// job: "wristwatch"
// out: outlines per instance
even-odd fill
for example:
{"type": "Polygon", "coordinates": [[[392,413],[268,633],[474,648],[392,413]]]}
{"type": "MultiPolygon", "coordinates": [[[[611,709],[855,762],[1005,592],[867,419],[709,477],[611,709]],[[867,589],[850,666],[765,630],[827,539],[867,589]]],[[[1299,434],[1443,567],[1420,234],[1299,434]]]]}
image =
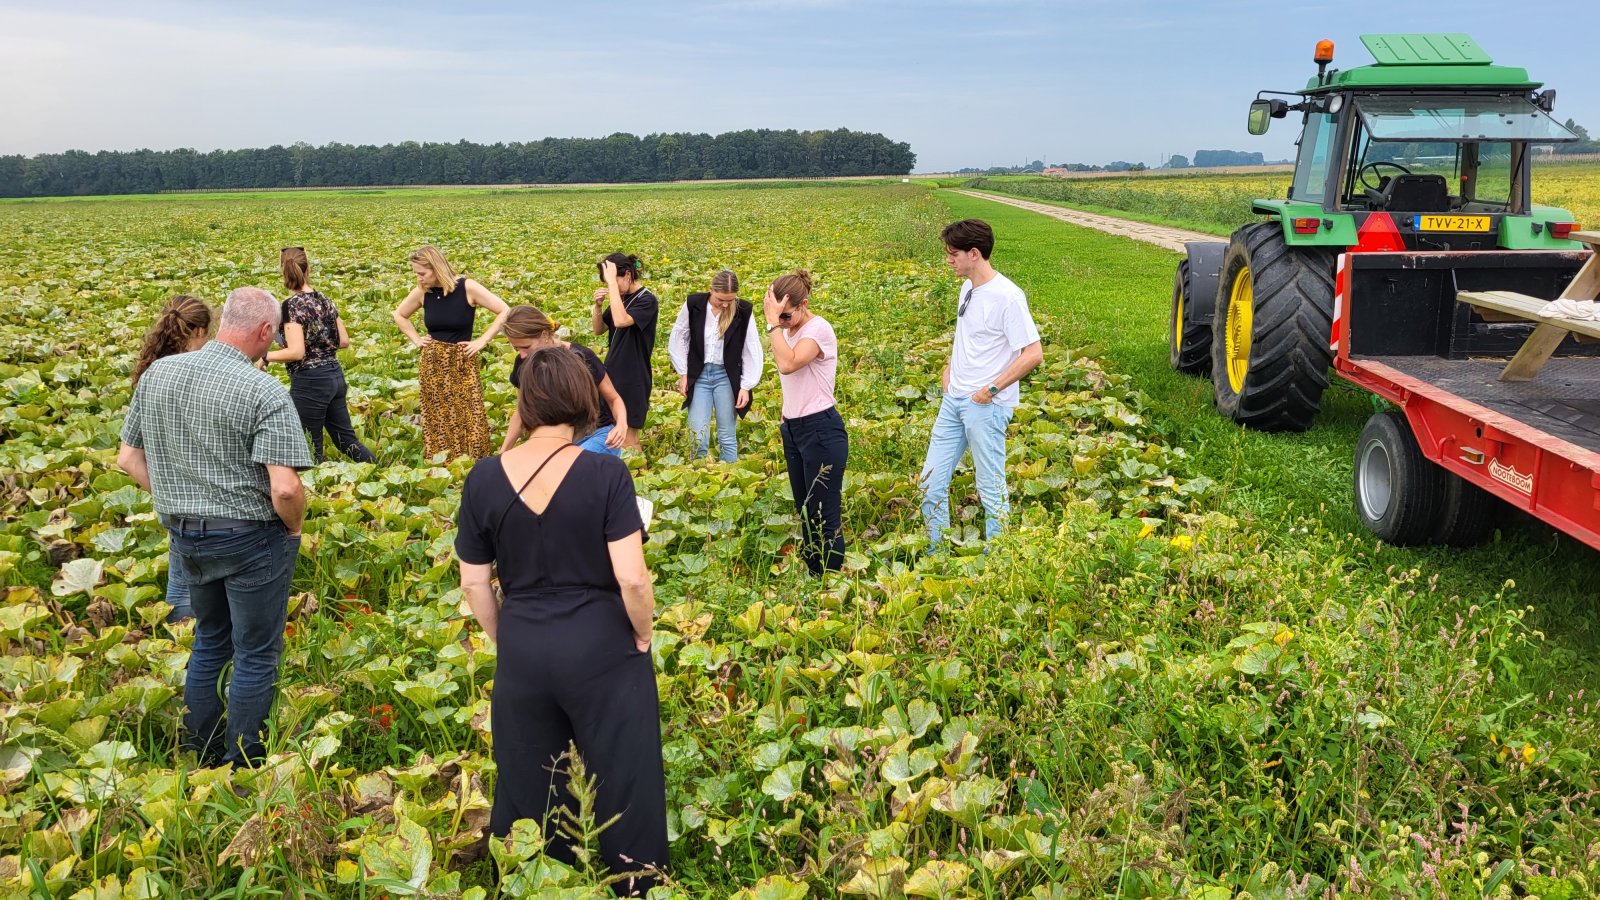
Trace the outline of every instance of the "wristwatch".
{"type": "Polygon", "coordinates": [[[996,396],[1001,390],[999,387],[992,383],[987,387],[987,391],[991,397],[996,396]]]}

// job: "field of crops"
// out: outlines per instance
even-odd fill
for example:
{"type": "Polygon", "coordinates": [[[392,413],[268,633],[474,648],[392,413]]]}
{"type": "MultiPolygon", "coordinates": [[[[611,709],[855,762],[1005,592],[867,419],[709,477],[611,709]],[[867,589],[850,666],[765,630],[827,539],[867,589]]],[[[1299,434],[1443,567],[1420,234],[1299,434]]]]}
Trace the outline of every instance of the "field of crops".
{"type": "MultiPolygon", "coordinates": [[[[1257,198],[1278,198],[1286,196],[1291,176],[1287,173],[1214,175],[1198,172],[1165,176],[1081,179],[1003,177],[976,179],[968,184],[985,189],[1099,211],[1129,214],[1139,219],[1161,221],[1224,235],[1257,218],[1250,213],[1250,201],[1257,198]]],[[[1578,223],[1590,228],[1600,228],[1600,164],[1592,161],[1543,163],[1536,162],[1533,171],[1533,202],[1563,208],[1573,212],[1578,223]]]]}
{"type": "MultiPolygon", "coordinates": [[[[459,482],[468,464],[421,460],[415,359],[386,316],[410,283],[404,254],[428,240],[510,303],[537,303],[561,321],[583,323],[597,256],[621,248],[644,259],[646,282],[670,305],[725,265],[758,288],[795,265],[816,272],[815,305],[841,337],[840,404],[852,436],[844,515],[851,552],[840,576],[813,582],[791,553],[796,530],[777,432],[777,383],[760,385],[736,466],[687,462],[683,411],[662,391],[634,477],[657,511],[647,552],[657,580],[657,644],[673,859],[666,897],[1036,897],[1587,896],[1600,889],[1599,724],[1592,696],[1545,691],[1546,648],[1511,588],[1468,597],[1444,591],[1427,570],[1388,568],[1367,542],[1305,522],[1249,522],[1218,511],[1217,490],[1130,383],[1064,345],[1055,321],[1067,299],[1025,281],[1048,348],[1014,421],[1010,480],[1019,523],[984,557],[972,542],[980,515],[969,469],[952,486],[967,544],[949,558],[924,559],[914,489],[947,351],[954,286],[936,240],[949,209],[922,185],[858,185],[551,192],[363,193],[0,205],[0,648],[0,892],[68,897],[249,896],[598,896],[595,871],[570,871],[544,857],[534,832],[483,840],[495,774],[486,722],[496,654],[461,610],[451,546],[459,482]],[[137,338],[168,294],[276,285],[276,247],[307,246],[316,286],[339,302],[355,343],[344,355],[357,430],[380,457],[376,466],[330,461],[306,475],[310,505],[266,767],[252,771],[200,770],[175,746],[189,626],[163,625],[165,538],[143,493],[113,465],[137,338]]],[[[503,426],[511,401],[503,342],[485,366],[491,422],[503,426]]],[[[1059,249],[1074,275],[1084,270],[1071,237],[1059,249]]],[[[575,822],[570,833],[591,842],[595,822],[575,822]]]]}

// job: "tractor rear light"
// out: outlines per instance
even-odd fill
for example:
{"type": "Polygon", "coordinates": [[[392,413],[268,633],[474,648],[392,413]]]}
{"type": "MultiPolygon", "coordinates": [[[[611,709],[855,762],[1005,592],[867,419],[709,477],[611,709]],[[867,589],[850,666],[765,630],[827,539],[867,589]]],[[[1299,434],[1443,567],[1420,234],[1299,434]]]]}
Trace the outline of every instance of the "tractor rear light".
{"type": "Polygon", "coordinates": [[[1333,61],[1334,55],[1334,41],[1326,39],[1316,42],[1313,62],[1324,65],[1333,61]]]}
{"type": "Polygon", "coordinates": [[[1553,239],[1562,240],[1568,239],[1571,233],[1578,228],[1577,223],[1569,222],[1552,222],[1548,224],[1550,235],[1553,239]]]}
{"type": "Polygon", "coordinates": [[[1294,232],[1301,235],[1315,234],[1319,229],[1321,222],[1319,218],[1295,218],[1292,223],[1294,232]]]}

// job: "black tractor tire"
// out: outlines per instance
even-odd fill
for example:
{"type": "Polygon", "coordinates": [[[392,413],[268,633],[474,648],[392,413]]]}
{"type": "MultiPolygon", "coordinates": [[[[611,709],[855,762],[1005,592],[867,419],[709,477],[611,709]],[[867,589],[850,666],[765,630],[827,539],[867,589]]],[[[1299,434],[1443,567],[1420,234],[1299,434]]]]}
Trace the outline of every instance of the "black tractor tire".
{"type": "Polygon", "coordinates": [[[1195,304],[1188,300],[1193,297],[1190,261],[1186,258],[1178,263],[1174,282],[1171,312],[1169,318],[1169,355],[1172,368],[1185,374],[1206,376],[1210,374],[1212,362],[1212,337],[1210,321],[1199,315],[1195,304]]]}
{"type": "Polygon", "coordinates": [[[1278,222],[1265,222],[1243,227],[1233,234],[1223,263],[1213,319],[1212,364],[1215,403],[1220,413],[1241,425],[1264,431],[1304,431],[1320,410],[1322,393],[1329,384],[1330,351],[1336,257],[1328,250],[1288,248],[1278,222]],[[1250,280],[1250,328],[1231,343],[1227,337],[1234,320],[1233,298],[1237,281],[1250,280]],[[1243,350],[1238,360],[1229,357],[1243,350]]]}
{"type": "Polygon", "coordinates": [[[1454,547],[1468,547],[1484,542],[1508,510],[1500,499],[1452,472],[1441,469],[1441,503],[1437,521],[1432,537],[1432,542],[1454,547]]]}
{"type": "Polygon", "coordinates": [[[1388,411],[1372,415],[1363,429],[1357,444],[1354,462],[1354,496],[1357,512],[1366,527],[1387,543],[1398,546],[1414,546],[1433,542],[1438,524],[1438,516],[1444,497],[1443,469],[1424,457],[1403,413],[1388,411]]]}

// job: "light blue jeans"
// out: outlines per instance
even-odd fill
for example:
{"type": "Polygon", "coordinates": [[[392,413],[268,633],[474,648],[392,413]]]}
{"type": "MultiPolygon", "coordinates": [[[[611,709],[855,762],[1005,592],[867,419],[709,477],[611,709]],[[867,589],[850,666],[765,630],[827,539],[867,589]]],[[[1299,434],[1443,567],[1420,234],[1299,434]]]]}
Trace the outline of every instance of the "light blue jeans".
{"type": "Polygon", "coordinates": [[[605,442],[615,425],[608,425],[600,428],[585,438],[578,442],[578,446],[583,450],[620,457],[622,453],[620,448],[613,448],[606,446],[605,442]]]}
{"type": "Polygon", "coordinates": [[[937,548],[943,545],[945,531],[950,525],[948,498],[950,481],[963,454],[970,449],[973,459],[976,485],[985,513],[985,536],[988,540],[1000,533],[1009,514],[1008,492],[1005,472],[1007,428],[1012,417],[1012,408],[995,403],[979,404],[968,398],[944,394],[931,433],[926,457],[921,473],[921,483],[925,493],[921,507],[931,546],[937,548]]]}
{"type": "Polygon", "coordinates": [[[735,391],[723,366],[707,364],[696,381],[688,409],[688,424],[694,439],[693,458],[703,457],[708,453],[711,417],[714,409],[720,461],[729,463],[737,461],[737,418],[735,408],[735,391]]]}

